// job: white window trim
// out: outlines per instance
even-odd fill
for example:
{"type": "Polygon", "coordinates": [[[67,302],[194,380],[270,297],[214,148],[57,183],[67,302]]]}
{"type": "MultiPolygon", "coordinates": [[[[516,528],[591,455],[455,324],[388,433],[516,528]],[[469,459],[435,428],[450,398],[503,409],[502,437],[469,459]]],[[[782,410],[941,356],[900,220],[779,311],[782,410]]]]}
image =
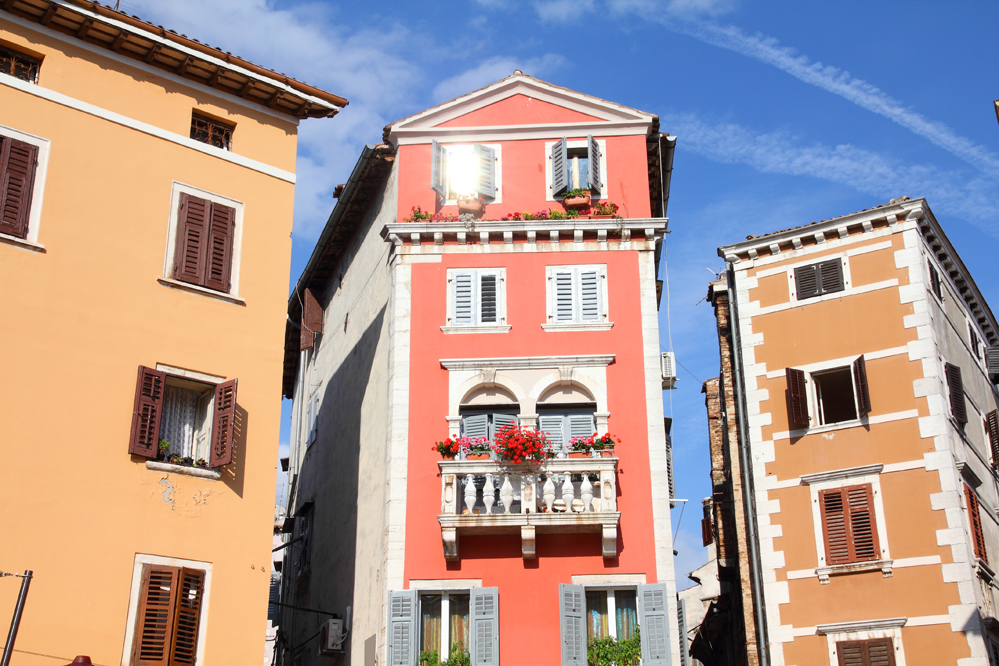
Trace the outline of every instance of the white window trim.
{"type": "Polygon", "coordinates": [[[546,266],[546,323],[542,323],[542,329],[548,332],[565,331],[578,331],[609,330],[614,325],[609,318],[609,294],[607,270],[606,264],[595,264],[591,265],[579,264],[577,265],[566,265],[546,266]],[[600,295],[601,321],[595,322],[554,322],[554,274],[558,272],[572,270],[581,272],[588,271],[597,271],[600,281],[600,295]]]}
{"type": "Polygon", "coordinates": [[[39,243],[39,231],[50,150],[51,142],[47,139],[26,133],[4,125],[0,125],[0,134],[38,147],[37,163],[31,197],[31,206],[29,213],[27,236],[23,240],[10,235],[0,233],[0,240],[7,243],[35,251],[44,250],[44,245],[39,243]]]}
{"type": "MultiPolygon", "coordinates": [[[[805,372],[806,392],[806,400],[810,417],[809,424],[801,431],[805,434],[816,434],[836,430],[855,427],[863,425],[869,421],[868,415],[860,415],[859,406],[857,402],[856,385],[851,381],[851,391],[853,395],[854,407],[858,417],[850,420],[826,424],[819,424],[818,397],[812,376],[829,370],[848,368],[853,379],[853,364],[861,355],[853,357],[849,357],[798,366],[794,368],[805,372]]],[[[783,369],[778,376],[785,376],[783,369]]],[[[872,358],[865,355],[865,361],[872,358]]]]}
{"type": "MultiPolygon", "coordinates": [[[[453,334],[478,333],[506,333],[512,328],[507,322],[506,293],[506,268],[482,268],[470,267],[468,268],[459,268],[447,269],[446,314],[446,324],[440,327],[443,332],[453,334]],[[454,313],[454,276],[460,273],[474,273],[477,279],[479,275],[496,275],[498,279],[497,290],[497,323],[477,324],[452,324],[454,313]]],[[[479,304],[478,298],[479,288],[477,283],[475,289],[476,297],[473,302],[473,308],[476,308],[475,317],[479,316],[478,308],[479,304]]]]}
{"type": "Polygon", "coordinates": [[[860,641],[884,638],[891,639],[895,654],[895,666],[906,666],[904,651],[902,645],[901,626],[884,628],[838,632],[834,631],[825,633],[827,641],[830,666],[838,666],[839,662],[836,647],[836,642],[849,641],[860,641]]]}
{"type": "Polygon", "coordinates": [[[127,617],[125,638],[121,662],[123,666],[132,665],[132,653],[142,582],[142,574],[143,566],[148,564],[164,566],[192,568],[202,570],[205,574],[201,613],[199,624],[197,652],[195,666],[204,666],[204,653],[207,631],[211,581],[212,577],[212,563],[144,554],[136,554],[133,566],[132,582],[127,617]]]}
{"type": "Polygon", "coordinates": [[[852,278],[850,270],[850,262],[845,254],[814,257],[807,261],[798,262],[785,266],[790,298],[790,302],[814,303],[829,299],[841,297],[852,289],[852,278]],[[835,259],[839,259],[843,270],[844,289],[840,291],[808,298],[799,301],[796,292],[796,283],[794,277],[795,269],[804,266],[822,263],[835,259]]]}
{"type": "Polygon", "coordinates": [[[608,591],[607,600],[608,636],[617,639],[616,614],[616,597],[614,592],[619,591],[634,591],[636,595],[636,611],[637,613],[638,596],[638,583],[627,584],[607,585],[602,584],[592,585],[584,585],[584,622],[588,622],[588,614],[585,610],[585,592],[596,591],[608,591]]]}
{"type": "Polygon", "coordinates": [[[320,401],[319,398],[319,387],[310,395],[306,405],[306,447],[307,449],[316,441],[318,433],[318,413],[320,401]]]}
{"type": "Polygon", "coordinates": [[[239,290],[244,211],[245,206],[243,202],[206,191],[199,188],[174,181],[172,185],[163,273],[159,281],[174,286],[182,286],[207,295],[219,295],[227,300],[238,298],[239,290]],[[181,193],[211,201],[235,209],[235,226],[233,238],[229,293],[214,290],[174,280],[173,271],[180,199],[181,193]]]}
{"type": "MultiPolygon", "coordinates": [[[[560,195],[556,197],[552,193],[552,178],[551,155],[552,146],[558,141],[545,142],[546,201],[562,201],[563,197],[560,195]]],[[[606,139],[596,139],[601,154],[600,165],[601,188],[598,200],[604,200],[608,198],[607,186],[606,139]]],[[[566,149],[588,148],[588,142],[584,139],[576,140],[567,141],[566,149]]]]}
{"type": "MultiPolygon", "coordinates": [[[[409,589],[417,591],[417,604],[420,617],[422,614],[421,601],[420,597],[425,594],[441,594],[441,625],[439,654],[442,660],[450,657],[450,620],[449,595],[453,593],[458,594],[465,593],[470,595],[471,588],[481,587],[481,580],[477,581],[453,581],[455,583],[461,583],[478,582],[478,584],[457,586],[448,584],[452,581],[424,581],[422,582],[442,582],[449,583],[438,587],[413,587],[412,580],[409,589]]],[[[414,620],[415,631],[420,631],[419,624],[414,620]]],[[[418,635],[416,639],[418,648],[422,638],[418,635]]],[[[469,612],[470,616],[472,611],[470,603],[469,612]]],[[[470,648],[467,644],[464,649],[469,650],[470,648]]],[[[469,632],[473,631],[470,625],[469,632]]]]}
{"type": "MultiPolygon", "coordinates": [[[[441,144],[442,148],[448,151],[448,169],[453,162],[449,159],[452,149],[457,148],[472,147],[477,143],[485,147],[493,149],[495,154],[495,197],[491,198],[483,197],[486,204],[498,204],[502,203],[502,144],[497,143],[463,142],[462,143],[446,144],[441,144]]],[[[457,199],[449,198],[441,205],[457,205],[457,199]]],[[[450,170],[447,175],[448,179],[448,189],[450,194],[450,170]]]]}

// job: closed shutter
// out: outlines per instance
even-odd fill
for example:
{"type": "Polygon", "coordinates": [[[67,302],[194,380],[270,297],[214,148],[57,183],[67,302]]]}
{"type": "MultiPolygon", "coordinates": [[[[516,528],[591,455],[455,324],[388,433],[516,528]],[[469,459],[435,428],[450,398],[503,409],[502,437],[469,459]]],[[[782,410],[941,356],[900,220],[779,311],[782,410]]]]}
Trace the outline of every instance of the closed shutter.
{"type": "Polygon", "coordinates": [[[985,416],[985,420],[990,442],[992,454],[992,464],[994,469],[999,469],[999,411],[993,410],[985,416]]]}
{"type": "Polygon", "coordinates": [[[561,647],[561,666],[587,666],[587,634],[584,621],[585,607],[585,592],[583,586],[577,585],[559,584],[560,621],[561,647]]]}
{"type": "Polygon", "coordinates": [[[128,453],[154,459],[157,454],[161,419],[162,415],[165,378],[165,373],[143,366],[139,366],[133,412],[129,449],[128,453]]]}
{"type": "Polygon", "coordinates": [[[494,149],[480,144],[474,144],[474,154],[477,171],[476,178],[477,176],[476,194],[482,197],[491,198],[495,198],[496,192],[496,158],[494,149]]]}
{"type": "Polygon", "coordinates": [[[975,556],[986,564],[988,564],[987,554],[981,521],[979,503],[976,493],[966,483],[965,490],[969,519],[973,541],[974,551],[975,556]]]}
{"type": "Polygon", "coordinates": [[[417,662],[417,634],[416,619],[418,614],[417,609],[417,591],[413,590],[389,591],[388,663],[392,666],[415,666],[417,662]]]}
{"type": "Polygon", "coordinates": [[[580,273],[581,315],[581,321],[599,321],[601,318],[600,307],[600,289],[599,274],[595,271],[587,271],[580,273]]]}
{"type": "Polygon", "coordinates": [[[437,140],[432,140],[431,186],[436,193],[441,201],[447,200],[448,186],[448,158],[447,150],[439,144],[437,140]]]}
{"type": "Polygon", "coordinates": [[[518,425],[518,418],[516,415],[496,413],[492,415],[492,439],[499,433],[501,429],[507,426],[514,426],[518,425]]]}
{"type": "Polygon", "coordinates": [[[498,277],[493,274],[480,275],[479,288],[479,319],[478,323],[482,324],[491,323],[498,323],[499,319],[498,312],[498,306],[497,287],[498,277]]]}
{"type": "Polygon", "coordinates": [[[599,143],[591,136],[587,136],[588,154],[588,181],[591,190],[599,193],[602,188],[600,177],[600,165],[601,157],[599,143]]]}
{"type": "Polygon", "coordinates": [[[564,137],[554,144],[551,149],[551,178],[552,196],[558,196],[568,189],[567,155],[567,139],[564,137]]]}
{"type": "Polygon", "coordinates": [[[858,410],[860,415],[867,414],[871,411],[871,402],[867,378],[865,358],[862,354],[853,364],[853,374],[858,410]]]}
{"type": "Polygon", "coordinates": [[[235,424],[235,418],[237,379],[232,379],[216,386],[212,433],[212,442],[209,465],[215,467],[228,464],[232,461],[235,424]]]}
{"type": "Polygon", "coordinates": [[[230,291],[230,281],[233,241],[235,222],[235,209],[216,203],[212,203],[208,236],[208,251],[206,273],[202,284],[207,288],[226,293],[230,291]]]}
{"type": "Polygon", "coordinates": [[[178,586],[181,570],[175,567],[151,565],[144,565],[135,632],[132,662],[133,666],[168,666],[173,643],[178,586]]]}
{"type": "Polygon", "coordinates": [[[317,333],[321,333],[323,329],[323,310],[312,290],[307,288],[303,291],[302,298],[302,313],[300,335],[300,351],[312,348],[315,343],[315,338],[317,333]]]}
{"type": "Polygon", "coordinates": [[[890,638],[862,641],[845,641],[836,643],[839,666],[895,666],[893,642],[890,638]]]}
{"type": "Polygon", "coordinates": [[[546,434],[548,440],[553,447],[560,448],[564,446],[566,442],[563,432],[563,424],[564,418],[559,415],[543,415],[539,417],[539,429],[546,434]]]}
{"type": "Polygon", "coordinates": [[[0,137],[0,232],[23,240],[27,235],[32,193],[37,162],[38,150],[37,146],[6,137],[0,137]]]}
{"type": "Polygon", "coordinates": [[[845,290],[845,284],[843,272],[843,268],[841,260],[835,259],[818,264],[818,271],[820,283],[820,294],[826,294],[845,290]]]}
{"type": "Polygon", "coordinates": [[[688,631],[686,621],[685,599],[678,598],[677,603],[678,634],[681,662],[681,666],[690,666],[689,653],[689,646],[688,631]]]}
{"type": "Polygon", "coordinates": [[[453,276],[454,284],[454,290],[453,303],[454,311],[452,325],[469,325],[474,323],[473,314],[473,303],[474,299],[473,290],[473,273],[458,273],[453,276]]]}
{"type": "Polygon", "coordinates": [[[962,428],[968,421],[965,402],[962,377],[960,368],[950,363],[945,363],[945,373],[949,389],[949,398],[953,417],[962,428]]]}
{"type": "Polygon", "coordinates": [[[850,487],[846,489],[846,495],[849,506],[849,525],[853,549],[853,561],[871,561],[880,559],[880,551],[878,543],[871,485],[850,487]]]}
{"type": "Polygon", "coordinates": [[[181,193],[178,212],[177,233],[174,251],[173,279],[201,286],[207,260],[207,234],[208,218],[211,206],[207,200],[181,193]]]}
{"type": "Polygon", "coordinates": [[[594,416],[586,414],[575,414],[567,416],[568,430],[568,438],[570,441],[574,438],[579,437],[587,437],[595,435],[594,416]]]}
{"type": "Polygon", "coordinates": [[[281,606],[277,605],[280,601],[281,578],[279,573],[272,573],[270,579],[268,613],[268,619],[274,627],[279,624],[281,615],[280,610],[281,606]]]}
{"type": "Polygon", "coordinates": [[[574,318],[573,279],[573,272],[556,272],[553,277],[554,281],[554,320],[557,322],[572,322],[574,318]]]}
{"type": "Polygon", "coordinates": [[[488,424],[488,414],[477,414],[462,417],[462,436],[472,438],[485,437],[489,437],[488,424]]]}
{"type": "Polygon", "coordinates": [[[787,368],[785,372],[786,376],[788,394],[789,420],[793,423],[799,424],[807,426],[809,422],[809,418],[807,406],[807,391],[804,371],[793,368],[787,368]]]}
{"type": "Polygon", "coordinates": [[[872,487],[869,484],[821,491],[819,496],[826,552],[826,565],[832,565],[875,560],[880,559],[880,554],[873,503],[872,487]]]}
{"type": "Polygon", "coordinates": [[[841,564],[850,562],[850,542],[846,508],[842,488],[820,492],[820,509],[823,527],[827,565],[841,564]]]}
{"type": "Polygon", "coordinates": [[[818,266],[814,264],[810,265],[797,267],[794,272],[796,293],[797,300],[802,300],[815,297],[819,295],[819,276],[817,270],[818,266]]]}
{"type": "Polygon", "coordinates": [[[179,594],[176,607],[175,633],[172,654],[170,662],[170,666],[192,666],[196,663],[197,655],[197,642],[203,598],[205,571],[183,567],[180,573],[180,581],[178,587],[179,594]]]}
{"type": "Polygon", "coordinates": [[[642,661],[642,666],[669,666],[671,662],[671,642],[669,638],[669,628],[667,612],[668,596],[666,585],[661,583],[638,586],[639,624],[641,629],[640,634],[642,661]]]}
{"type": "Polygon", "coordinates": [[[711,544],[714,540],[712,524],[712,520],[710,516],[706,516],[701,519],[702,541],[702,546],[706,547],[711,544]]]}
{"type": "Polygon", "coordinates": [[[999,376],[999,347],[988,347],[985,351],[987,371],[990,375],[999,376]]]}
{"type": "Polygon", "coordinates": [[[498,587],[488,587],[486,588],[473,588],[470,592],[470,608],[469,653],[472,666],[498,666],[499,660],[498,611],[498,587]]]}

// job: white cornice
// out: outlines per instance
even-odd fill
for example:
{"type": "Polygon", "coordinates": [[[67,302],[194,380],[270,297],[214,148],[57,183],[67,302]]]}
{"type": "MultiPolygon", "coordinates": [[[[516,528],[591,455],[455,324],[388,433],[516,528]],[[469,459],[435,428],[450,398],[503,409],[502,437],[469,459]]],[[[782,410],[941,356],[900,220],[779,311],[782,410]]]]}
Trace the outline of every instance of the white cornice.
{"type": "Polygon", "coordinates": [[[454,359],[441,359],[440,362],[448,371],[494,369],[499,370],[544,369],[554,369],[563,366],[579,367],[590,366],[604,367],[615,361],[615,354],[604,355],[548,356],[524,357],[488,358],[454,359]]]}
{"type": "Polygon", "coordinates": [[[881,473],[885,465],[880,463],[871,465],[849,468],[805,475],[800,476],[801,485],[809,485],[829,481],[841,480],[847,478],[867,476],[881,473]]]}
{"type": "Polygon", "coordinates": [[[560,220],[499,220],[477,221],[467,224],[459,221],[451,222],[399,222],[386,224],[380,234],[386,239],[390,233],[406,237],[412,233],[426,234],[441,233],[447,234],[463,232],[471,236],[481,232],[496,233],[511,232],[515,233],[534,232],[540,234],[546,234],[552,231],[565,232],[577,231],[625,230],[632,231],[650,229],[655,236],[667,231],[669,218],[632,218],[582,219],[577,218],[560,220]]]}
{"type": "Polygon", "coordinates": [[[816,633],[819,635],[846,633],[884,629],[900,628],[905,625],[908,619],[907,617],[898,617],[875,620],[860,621],[825,624],[816,626],[816,633]]]}
{"type": "Polygon", "coordinates": [[[423,129],[408,129],[393,133],[392,138],[396,145],[406,145],[427,144],[434,140],[453,143],[522,140],[555,140],[564,136],[573,137],[592,135],[596,137],[623,136],[646,136],[648,123],[640,121],[595,121],[542,124],[469,127],[438,127],[423,129]]]}

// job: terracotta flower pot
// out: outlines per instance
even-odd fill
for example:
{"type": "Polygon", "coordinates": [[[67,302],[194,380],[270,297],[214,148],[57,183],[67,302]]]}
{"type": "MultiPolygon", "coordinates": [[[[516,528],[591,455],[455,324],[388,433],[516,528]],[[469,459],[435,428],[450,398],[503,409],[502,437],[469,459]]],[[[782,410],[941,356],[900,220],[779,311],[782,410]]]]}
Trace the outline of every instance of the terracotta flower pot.
{"type": "Polygon", "coordinates": [[[563,205],[567,208],[576,209],[590,206],[591,196],[588,194],[578,196],[563,198],[563,205]]]}
{"type": "Polygon", "coordinates": [[[455,454],[442,454],[442,459],[447,460],[454,460],[455,458],[455,454]]]}
{"type": "Polygon", "coordinates": [[[604,449],[599,451],[601,457],[615,457],[615,449],[604,449]]]}
{"type": "Polygon", "coordinates": [[[459,214],[471,214],[479,217],[484,214],[485,203],[477,199],[459,199],[457,203],[459,212],[459,214]]]}
{"type": "Polygon", "coordinates": [[[465,455],[466,460],[477,460],[475,461],[483,460],[487,460],[491,457],[489,453],[476,453],[470,452],[465,455]]]}
{"type": "Polygon", "coordinates": [[[592,454],[588,451],[568,451],[568,458],[590,458],[592,454]]]}

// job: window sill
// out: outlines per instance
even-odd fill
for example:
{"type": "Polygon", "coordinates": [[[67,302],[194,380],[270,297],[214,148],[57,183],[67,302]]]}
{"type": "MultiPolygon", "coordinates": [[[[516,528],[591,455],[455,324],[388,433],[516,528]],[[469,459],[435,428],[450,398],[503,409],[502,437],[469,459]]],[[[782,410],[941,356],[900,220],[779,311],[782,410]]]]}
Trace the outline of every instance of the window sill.
{"type": "Polygon", "coordinates": [[[245,300],[239,297],[172,279],[161,277],[156,280],[161,284],[165,286],[205,296],[233,304],[246,306],[245,300]]]}
{"type": "Polygon", "coordinates": [[[818,425],[813,427],[809,427],[801,430],[802,435],[807,435],[818,434],[838,430],[860,427],[867,424],[867,419],[851,419],[853,420],[844,421],[828,424],[818,425]]]}
{"type": "Polygon", "coordinates": [[[821,584],[829,584],[830,580],[830,576],[875,571],[880,570],[884,578],[893,577],[892,568],[893,560],[875,560],[871,561],[843,564],[815,568],[815,572],[819,579],[821,584]]]}
{"type": "Polygon", "coordinates": [[[485,326],[441,326],[440,328],[444,333],[449,334],[502,333],[508,332],[513,327],[510,325],[487,325],[485,326]]]}
{"type": "Polygon", "coordinates": [[[547,332],[561,332],[584,331],[598,331],[609,330],[615,325],[611,322],[600,322],[598,323],[552,323],[542,324],[542,328],[547,332]]]}
{"type": "Polygon", "coordinates": [[[31,251],[45,253],[46,251],[44,246],[35,242],[0,233],[0,242],[19,247],[31,251]]]}
{"type": "Polygon", "coordinates": [[[179,465],[151,460],[147,460],[145,464],[147,469],[163,472],[181,474],[209,480],[219,480],[221,476],[220,472],[208,469],[179,465]]]}

